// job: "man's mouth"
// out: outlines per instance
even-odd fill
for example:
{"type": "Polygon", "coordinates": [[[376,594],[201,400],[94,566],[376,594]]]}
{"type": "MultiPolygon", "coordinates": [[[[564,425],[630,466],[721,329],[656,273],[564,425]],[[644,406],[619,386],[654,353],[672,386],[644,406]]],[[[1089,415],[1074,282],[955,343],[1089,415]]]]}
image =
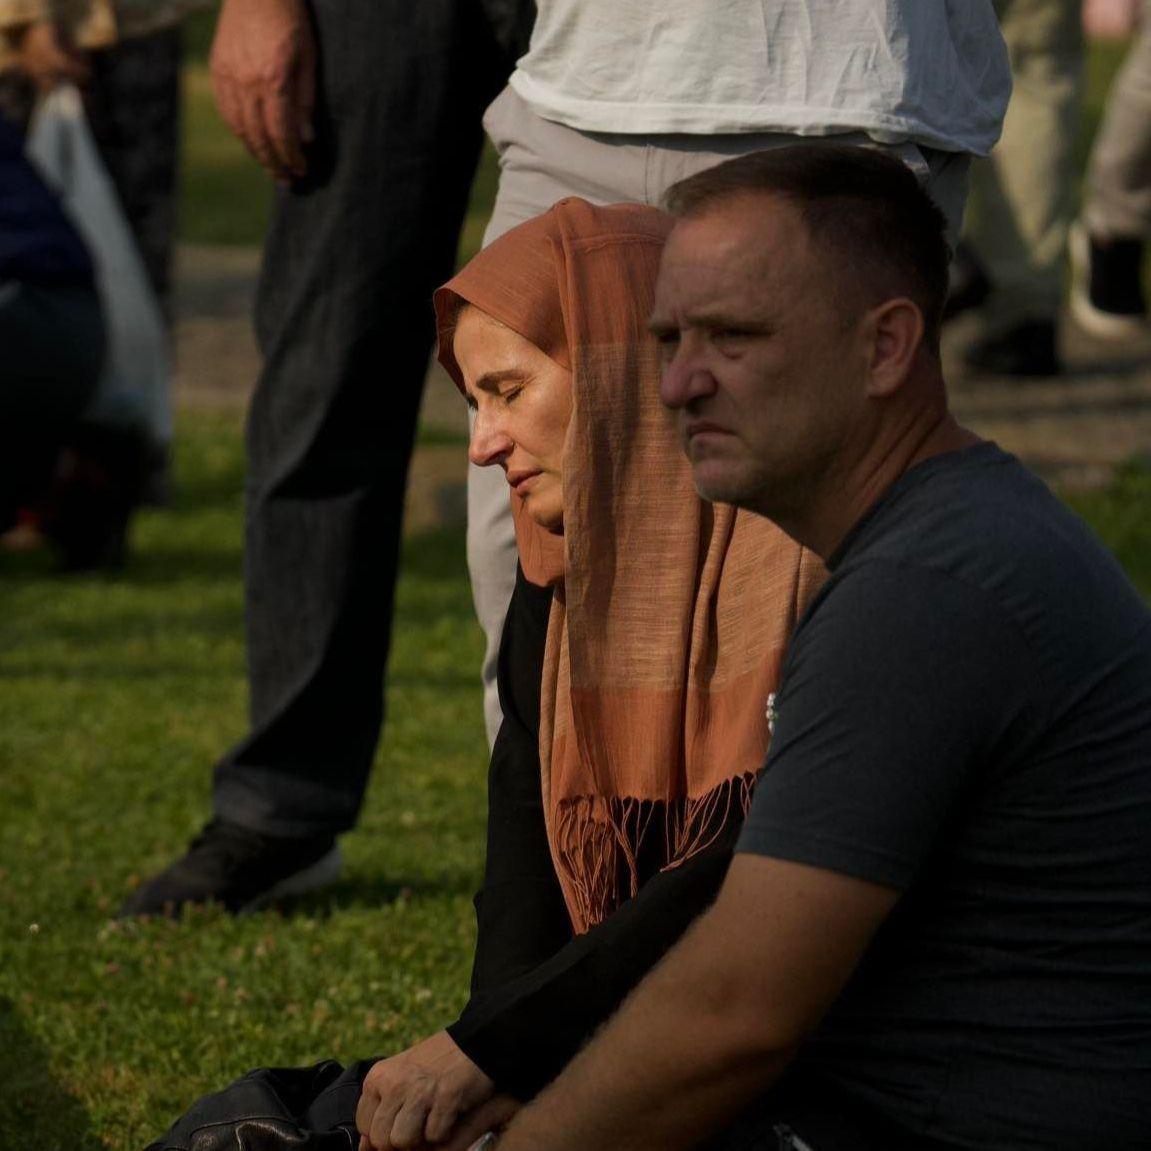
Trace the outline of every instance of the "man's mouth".
{"type": "Polygon", "coordinates": [[[729,430],[713,422],[705,420],[691,420],[685,425],[684,432],[686,439],[690,441],[697,436],[710,434],[729,435],[729,430]]]}

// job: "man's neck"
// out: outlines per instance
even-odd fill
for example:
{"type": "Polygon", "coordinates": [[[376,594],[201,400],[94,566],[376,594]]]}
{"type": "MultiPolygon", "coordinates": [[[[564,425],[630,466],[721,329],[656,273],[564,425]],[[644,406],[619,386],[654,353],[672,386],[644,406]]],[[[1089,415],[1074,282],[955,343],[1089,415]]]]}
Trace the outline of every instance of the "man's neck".
{"type": "Polygon", "coordinates": [[[826,561],[833,555],[851,530],[909,470],[931,458],[977,444],[980,438],[958,424],[948,410],[944,409],[927,419],[915,420],[876,441],[856,463],[837,476],[831,478],[791,522],[779,521],[779,526],[796,540],[826,561]]]}

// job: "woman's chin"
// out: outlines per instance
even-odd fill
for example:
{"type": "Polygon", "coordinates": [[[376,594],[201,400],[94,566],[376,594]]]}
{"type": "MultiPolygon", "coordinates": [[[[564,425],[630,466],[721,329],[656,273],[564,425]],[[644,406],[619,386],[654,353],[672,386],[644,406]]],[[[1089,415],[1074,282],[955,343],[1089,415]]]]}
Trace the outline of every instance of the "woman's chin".
{"type": "Polygon", "coordinates": [[[563,535],[563,517],[562,508],[559,509],[534,501],[529,497],[525,502],[525,508],[530,518],[539,526],[549,533],[556,535],[563,535]]]}

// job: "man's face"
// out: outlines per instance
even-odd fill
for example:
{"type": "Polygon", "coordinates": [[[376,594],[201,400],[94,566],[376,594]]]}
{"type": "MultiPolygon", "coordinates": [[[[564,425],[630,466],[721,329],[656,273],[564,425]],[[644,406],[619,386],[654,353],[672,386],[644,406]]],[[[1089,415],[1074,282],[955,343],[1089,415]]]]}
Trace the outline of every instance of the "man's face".
{"type": "Polygon", "coordinates": [[[651,325],[664,351],[660,399],[675,412],[697,489],[704,498],[752,508],[767,515],[787,517],[806,503],[814,489],[827,487],[850,460],[853,434],[866,421],[865,386],[868,348],[858,316],[842,302],[852,294],[834,290],[835,264],[810,240],[797,208],[779,197],[749,194],[677,223],[664,249],[651,325]]]}

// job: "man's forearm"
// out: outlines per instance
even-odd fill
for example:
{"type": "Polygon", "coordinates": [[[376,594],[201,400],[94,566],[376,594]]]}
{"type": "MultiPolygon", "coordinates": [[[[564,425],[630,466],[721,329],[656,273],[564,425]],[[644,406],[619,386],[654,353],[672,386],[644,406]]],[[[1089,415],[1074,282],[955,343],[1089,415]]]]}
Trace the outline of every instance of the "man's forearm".
{"type": "Polygon", "coordinates": [[[776,1079],[791,1055],[765,1047],[759,1021],[739,1018],[739,995],[717,978],[714,945],[706,915],[671,955],[625,1003],[617,1015],[554,1084],[517,1118],[499,1144],[501,1151],[644,1151],[653,1147],[672,1149],[693,1147],[702,1137],[720,1128],[776,1079]]]}
{"type": "Polygon", "coordinates": [[[616,1016],[539,1099],[519,1114],[500,1143],[501,1151],[642,1151],[653,1146],[672,1151],[689,1148],[723,1127],[778,1078],[794,1051],[837,998],[879,926],[898,900],[897,891],[795,862],[736,854],[717,901],[624,1004],[616,1016]]]}

